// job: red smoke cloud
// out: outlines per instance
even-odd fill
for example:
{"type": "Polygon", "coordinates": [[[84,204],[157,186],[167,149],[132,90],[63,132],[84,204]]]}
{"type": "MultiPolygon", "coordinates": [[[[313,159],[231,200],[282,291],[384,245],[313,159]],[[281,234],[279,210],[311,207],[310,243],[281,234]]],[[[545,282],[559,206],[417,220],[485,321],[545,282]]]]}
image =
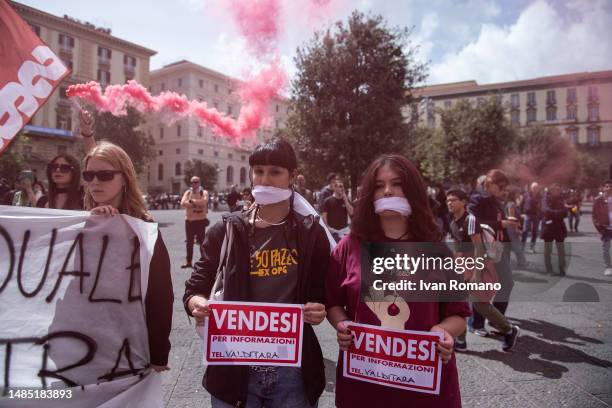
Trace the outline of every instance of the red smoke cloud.
{"type": "Polygon", "coordinates": [[[223,114],[213,108],[209,108],[206,102],[193,101],[188,100],[186,96],[172,92],[164,92],[157,96],[152,96],[143,86],[132,80],[122,85],[109,85],[103,94],[100,85],[96,82],[92,82],[70,86],[66,92],[69,97],[76,97],[93,104],[100,111],[109,112],[115,116],[122,116],[128,114],[126,109],[128,105],[133,107],[142,113],[159,113],[170,122],[192,116],[198,119],[202,126],[211,126],[216,133],[227,137],[237,142],[246,137],[253,137],[256,130],[262,126],[271,99],[278,96],[279,91],[283,89],[287,82],[286,74],[279,68],[278,62],[274,62],[242,86],[240,93],[243,105],[237,120],[223,114]]]}
{"type": "MultiPolygon", "coordinates": [[[[243,138],[254,138],[256,130],[266,123],[268,107],[272,99],[280,96],[287,83],[287,76],[280,66],[278,54],[276,50],[281,30],[280,15],[283,8],[280,0],[229,0],[224,3],[240,33],[245,39],[250,51],[267,67],[238,87],[242,105],[238,119],[234,119],[208,106],[206,102],[190,101],[186,96],[171,92],[164,92],[157,96],[152,96],[144,87],[133,80],[121,85],[109,85],[103,93],[101,87],[97,82],[72,85],[67,89],[67,95],[73,98],[79,98],[94,105],[100,111],[109,112],[115,116],[127,115],[127,106],[131,106],[140,112],[158,114],[166,122],[171,122],[191,116],[197,118],[202,126],[209,126],[218,134],[239,143],[243,138]]],[[[332,0],[294,0],[304,4],[303,13],[294,17],[304,20],[322,17],[332,0]]],[[[284,5],[286,10],[289,4],[286,0],[284,5]]]]}

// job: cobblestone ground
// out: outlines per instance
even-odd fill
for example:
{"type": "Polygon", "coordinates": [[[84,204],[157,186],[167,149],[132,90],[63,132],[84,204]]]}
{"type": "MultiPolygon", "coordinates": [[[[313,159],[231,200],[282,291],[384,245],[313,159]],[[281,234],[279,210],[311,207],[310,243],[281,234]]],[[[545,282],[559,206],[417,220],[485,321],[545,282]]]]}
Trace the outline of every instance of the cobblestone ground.
{"type": "MultiPolygon", "coordinates": [[[[604,277],[600,242],[592,226],[590,214],[584,214],[580,232],[570,235],[572,263],[568,269],[568,277],[555,283],[546,293],[534,293],[527,301],[511,303],[507,314],[522,330],[522,334],[513,353],[504,353],[498,338],[482,338],[469,334],[468,339],[469,351],[457,355],[463,404],[467,407],[603,407],[612,405],[612,278],[604,277]],[[594,303],[563,303],[559,301],[568,289],[580,289],[580,283],[582,288],[595,287],[602,302],[594,303]]],[[[171,256],[175,298],[173,328],[171,337],[172,347],[170,361],[171,371],[163,374],[164,400],[166,407],[210,407],[210,397],[201,385],[203,370],[201,344],[184,312],[181,300],[185,281],[191,270],[179,269],[185,254],[183,210],[153,211],[154,217],[159,223],[171,256]]],[[[334,331],[329,324],[324,323],[315,329],[323,348],[326,366],[327,387],[319,402],[321,408],[334,407],[335,368],[337,357],[337,348],[334,331]]],[[[536,271],[542,264],[540,252],[527,257],[532,266],[526,270],[515,270],[516,287],[538,283],[543,277],[536,271]]],[[[211,222],[219,220],[222,213],[216,212],[211,215],[211,222]]]]}

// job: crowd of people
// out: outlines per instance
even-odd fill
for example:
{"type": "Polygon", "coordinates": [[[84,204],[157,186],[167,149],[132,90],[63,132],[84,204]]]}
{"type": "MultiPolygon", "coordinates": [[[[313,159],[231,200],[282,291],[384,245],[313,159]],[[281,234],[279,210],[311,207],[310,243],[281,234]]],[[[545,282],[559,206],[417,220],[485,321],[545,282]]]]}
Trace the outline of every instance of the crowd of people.
{"type": "MultiPolygon", "coordinates": [[[[211,395],[213,407],[245,406],[314,407],[326,385],[325,370],[320,343],[312,327],[327,319],[337,333],[339,351],[336,378],[336,403],[338,407],[375,406],[383,399],[386,405],[406,405],[408,400],[421,407],[459,407],[461,402],[454,350],[467,350],[466,331],[487,337],[486,320],[502,335],[502,350],[511,351],[519,339],[519,328],[505,316],[514,283],[510,259],[514,251],[519,267],[527,265],[523,251],[537,251],[536,240],[543,239],[546,273],[566,274],[564,241],[569,231],[578,232],[582,203],[581,194],[554,183],[544,188],[534,181],[525,192],[511,185],[508,175],[496,168],[479,177],[471,190],[427,184],[414,164],[401,155],[383,155],[372,162],[364,172],[355,196],[348,194],[342,177],[331,172],[326,185],[316,193],[306,188],[306,177],[298,172],[299,164],[291,144],[277,137],[257,146],[249,158],[252,187],[239,192],[235,185],[224,198],[230,211],[210,227],[208,217],[215,200],[196,175],[177,203],[185,210],[186,258],[182,268],[193,268],[185,284],[183,300],[186,313],[202,325],[211,312],[209,300],[216,296],[215,283],[223,272],[223,301],[304,304],[304,336],[301,367],[211,365],[206,368],[203,384],[211,395]],[[463,279],[476,282],[496,281],[502,284],[499,291],[472,291],[467,300],[418,302],[397,295],[393,302],[409,312],[401,323],[401,329],[441,333],[436,347],[444,364],[440,395],[417,393],[343,377],[342,369],[343,352],[355,341],[348,325],[354,322],[381,326],[381,312],[361,299],[362,251],[367,242],[395,243],[426,242],[435,244],[435,256],[481,256],[487,259],[485,269],[466,272],[463,279]],[[262,254],[281,251],[291,254],[282,274],[260,274],[262,254]],[[505,243],[498,255],[490,255],[491,242],[505,243]],[[558,257],[558,270],[553,270],[552,255],[554,241],[558,257]],[[194,241],[200,248],[199,257],[193,262],[194,241]]],[[[15,189],[8,189],[4,180],[0,189],[13,205],[62,209],[86,210],[97,215],[127,215],[149,222],[153,221],[137,182],[135,168],[124,150],[111,143],[94,141],[90,114],[81,112],[82,130],[88,149],[82,162],[67,154],[57,156],[47,166],[48,190],[27,171],[21,172],[15,189]]],[[[155,246],[146,300],[151,367],[157,371],[168,370],[173,293],[169,253],[159,232],[155,246]]],[[[593,205],[593,223],[601,235],[606,276],[611,276],[610,245],[612,235],[612,181],[608,180],[593,205]]],[[[170,201],[162,195],[159,201],[162,208],[170,201]]]]}

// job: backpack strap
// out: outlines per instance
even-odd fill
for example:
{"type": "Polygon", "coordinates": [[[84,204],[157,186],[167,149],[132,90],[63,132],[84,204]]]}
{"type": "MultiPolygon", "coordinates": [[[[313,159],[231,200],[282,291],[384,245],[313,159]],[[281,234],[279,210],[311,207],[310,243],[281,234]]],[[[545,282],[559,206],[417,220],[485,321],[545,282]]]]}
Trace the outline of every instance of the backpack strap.
{"type": "Polygon", "coordinates": [[[220,260],[216,275],[215,282],[212,288],[209,296],[209,300],[222,300],[222,295],[220,298],[212,299],[218,291],[223,292],[223,287],[224,275],[229,249],[233,241],[233,228],[231,227],[231,223],[225,220],[224,227],[225,225],[226,231],[220,253],[220,260]]]}

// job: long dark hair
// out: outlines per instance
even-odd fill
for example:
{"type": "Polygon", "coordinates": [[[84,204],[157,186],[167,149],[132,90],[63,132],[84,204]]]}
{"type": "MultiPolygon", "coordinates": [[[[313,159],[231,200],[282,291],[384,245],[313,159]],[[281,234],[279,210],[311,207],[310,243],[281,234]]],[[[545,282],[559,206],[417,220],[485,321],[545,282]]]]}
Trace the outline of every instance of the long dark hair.
{"type": "MultiPolygon", "coordinates": [[[[59,158],[63,158],[65,160],[72,166],[71,175],[71,180],[68,189],[66,202],[63,209],[75,210],[79,210],[83,208],[81,184],[81,173],[79,161],[72,156],[67,154],[60,154],[52,159],[49,163],[52,164],[56,162],[59,158]]],[[[57,188],[58,188],[53,180],[51,171],[47,167],[47,176],[49,188],[48,203],[49,208],[56,208],[57,188]]]]}
{"type": "Polygon", "coordinates": [[[377,240],[385,238],[380,223],[380,217],[374,212],[374,196],[376,188],[376,179],[379,169],[387,165],[398,174],[401,180],[401,187],[412,208],[412,213],[408,220],[408,229],[416,240],[423,242],[433,242],[440,241],[441,236],[430,206],[425,183],[419,172],[412,162],[400,155],[381,155],[368,167],[363,176],[351,226],[351,233],[362,240],[377,240]]]}

